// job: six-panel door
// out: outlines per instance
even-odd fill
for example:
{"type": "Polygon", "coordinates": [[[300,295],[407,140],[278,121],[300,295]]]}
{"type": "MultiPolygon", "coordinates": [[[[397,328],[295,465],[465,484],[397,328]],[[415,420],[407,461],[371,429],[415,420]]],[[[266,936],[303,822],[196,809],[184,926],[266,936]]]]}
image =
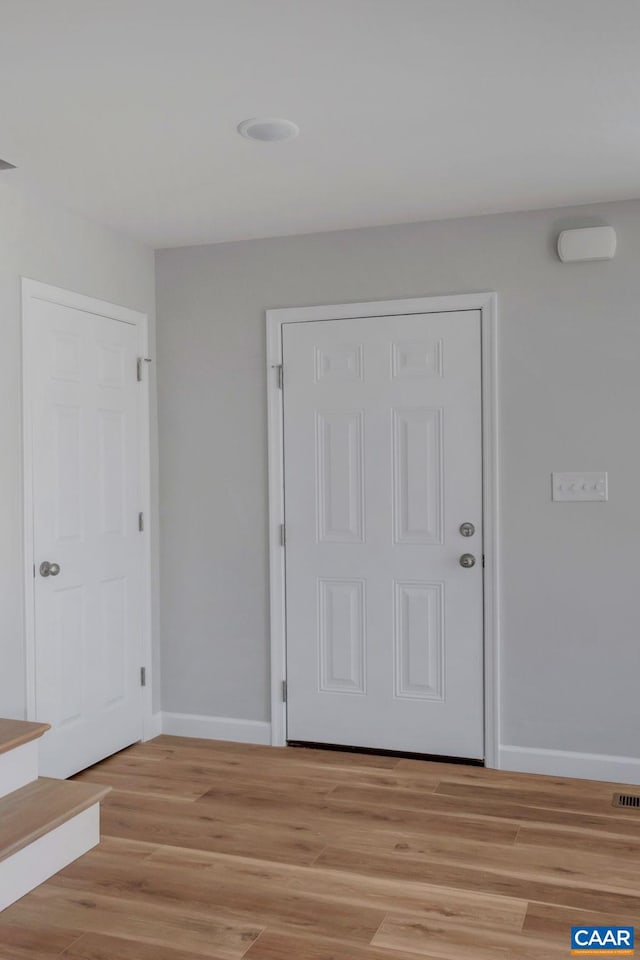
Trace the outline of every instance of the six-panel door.
{"type": "Polygon", "coordinates": [[[289,740],[338,744],[479,759],[484,755],[483,710],[482,484],[480,312],[463,311],[450,313],[283,324],[286,557],[286,624],[289,740]],[[475,532],[466,538],[459,530],[463,523],[472,524],[475,532]],[[476,563],[463,567],[461,555],[470,554],[476,563]]]}
{"type": "Polygon", "coordinates": [[[142,733],[140,679],[144,557],[138,523],[140,493],[136,382],[137,329],[133,325],[42,300],[33,299],[25,347],[30,351],[35,580],[35,678],[37,719],[53,724],[41,745],[41,773],[64,778],[139,739],[142,733]],[[54,564],[53,572],[39,571],[43,562],[54,564]]]}

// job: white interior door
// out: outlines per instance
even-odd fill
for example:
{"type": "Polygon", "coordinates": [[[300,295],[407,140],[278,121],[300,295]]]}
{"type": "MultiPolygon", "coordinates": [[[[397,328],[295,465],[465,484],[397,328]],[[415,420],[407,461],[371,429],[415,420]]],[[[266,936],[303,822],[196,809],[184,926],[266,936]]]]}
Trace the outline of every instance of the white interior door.
{"type": "Polygon", "coordinates": [[[25,321],[25,348],[29,353],[33,480],[33,528],[35,607],[35,694],[37,719],[53,724],[41,747],[41,773],[64,778],[140,739],[142,732],[141,678],[144,553],[138,526],[140,491],[136,366],[138,335],[137,326],[43,300],[32,299],[25,321]]]}
{"type": "Polygon", "coordinates": [[[481,314],[475,311],[283,324],[288,739],[479,759],[484,757],[481,374],[481,314]],[[474,566],[461,566],[462,554],[471,554],[474,566]]]}

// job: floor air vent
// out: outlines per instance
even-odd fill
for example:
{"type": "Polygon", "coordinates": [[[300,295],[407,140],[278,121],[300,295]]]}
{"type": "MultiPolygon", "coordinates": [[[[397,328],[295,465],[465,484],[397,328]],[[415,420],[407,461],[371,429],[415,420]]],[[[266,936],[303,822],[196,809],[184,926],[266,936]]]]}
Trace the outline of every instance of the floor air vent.
{"type": "Polygon", "coordinates": [[[617,807],[633,809],[638,809],[640,812],[640,795],[616,793],[613,798],[613,806],[617,807]]]}

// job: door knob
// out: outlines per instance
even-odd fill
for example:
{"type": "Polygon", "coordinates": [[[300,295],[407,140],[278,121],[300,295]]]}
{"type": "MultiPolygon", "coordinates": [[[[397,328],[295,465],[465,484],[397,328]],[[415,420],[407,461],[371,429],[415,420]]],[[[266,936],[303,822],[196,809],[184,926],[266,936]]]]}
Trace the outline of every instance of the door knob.
{"type": "Polygon", "coordinates": [[[460,556],[459,561],[460,565],[464,568],[471,568],[475,565],[476,561],[475,556],[469,553],[466,553],[460,556]]]}
{"type": "Polygon", "coordinates": [[[39,571],[41,576],[44,577],[53,576],[57,576],[60,572],[60,565],[57,563],[52,563],[48,561],[44,561],[40,564],[39,571]]]}

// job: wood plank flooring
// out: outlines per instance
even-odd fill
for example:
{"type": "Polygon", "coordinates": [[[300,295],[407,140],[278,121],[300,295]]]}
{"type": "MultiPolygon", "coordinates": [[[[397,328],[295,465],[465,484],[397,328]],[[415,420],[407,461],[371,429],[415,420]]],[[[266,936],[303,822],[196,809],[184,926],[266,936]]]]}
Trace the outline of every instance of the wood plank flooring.
{"type": "Polygon", "coordinates": [[[0,915],[0,960],[283,960],[544,960],[568,956],[571,924],[640,923],[640,813],[614,808],[610,801],[621,785],[504,773],[464,766],[316,750],[272,748],[162,736],[149,743],[137,745],[81,774],[77,779],[113,788],[103,802],[102,844],[0,915]]]}

